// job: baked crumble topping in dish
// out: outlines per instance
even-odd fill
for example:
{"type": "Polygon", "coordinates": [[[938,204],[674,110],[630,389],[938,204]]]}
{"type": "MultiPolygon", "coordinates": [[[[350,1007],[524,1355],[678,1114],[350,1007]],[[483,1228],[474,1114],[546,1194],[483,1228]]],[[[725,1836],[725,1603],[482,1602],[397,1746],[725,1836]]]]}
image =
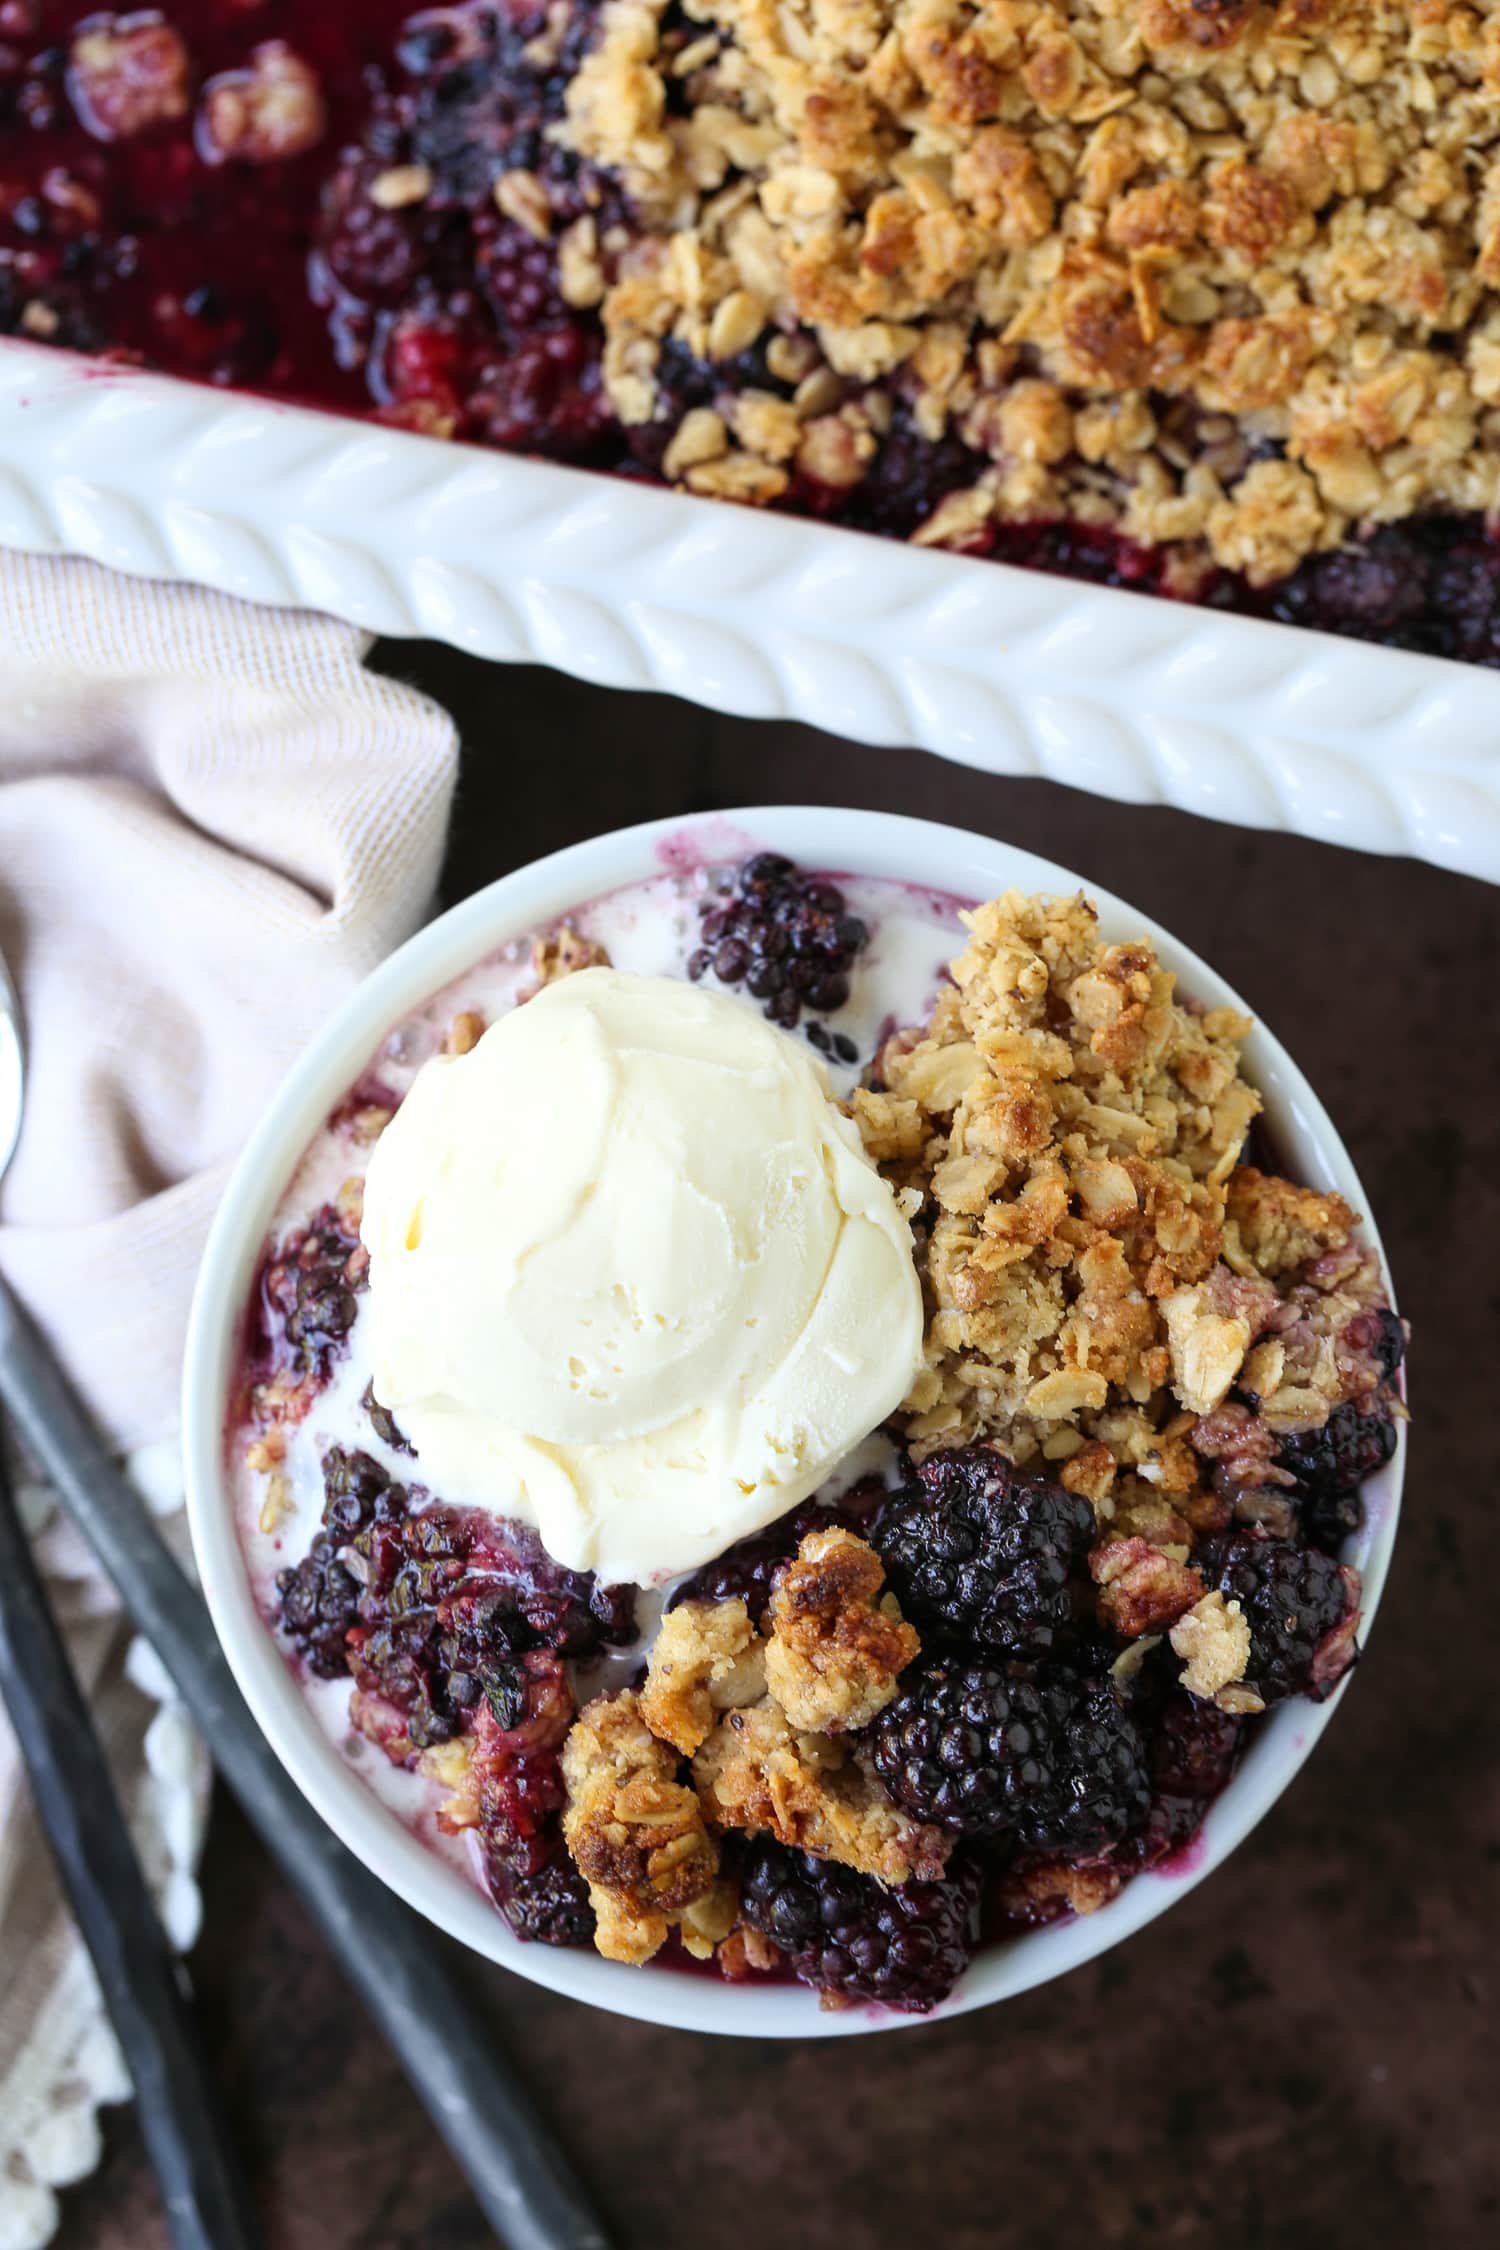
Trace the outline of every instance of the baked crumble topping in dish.
{"type": "Polygon", "coordinates": [[[308,9],[280,0],[190,0],[114,13],[63,0],[0,4],[0,331],[376,415],[410,428],[669,481],[686,490],[1487,663],[1500,663],[1500,554],[1486,530],[1500,500],[1500,17],[1461,0],[660,0],[477,0],[414,12],[401,0],[308,9]]]}
{"type": "Polygon", "coordinates": [[[1277,1173],[1239,1057],[1248,1022],[1183,995],[1148,943],[1104,932],[1087,899],[1007,895],[973,908],[887,880],[825,876],[764,854],[630,886],[480,963],[394,1030],[305,1157],[281,1201],[248,1309],[227,1434],[230,1480],[255,1599],[328,1735],[397,1815],[474,1879],[521,1938],[743,1981],[796,1976],[834,2005],[930,2011],[980,1947],[1103,1905],[1140,1871],[1180,1861],[1268,1709],[1330,1694],[1358,1655],[1360,1487],[1395,1451],[1405,1334],[1348,1204],[1277,1173]],[[901,1406],[816,1489],[695,1569],[628,1587],[555,1561],[529,1525],[429,1488],[409,1434],[371,1382],[371,1259],[360,1232],[369,1162],[419,1074],[467,1066],[486,1035],[550,984],[617,973],[728,992],[827,1068],[850,1131],[908,1219],[922,1302],[921,1366],[901,1406]]]}

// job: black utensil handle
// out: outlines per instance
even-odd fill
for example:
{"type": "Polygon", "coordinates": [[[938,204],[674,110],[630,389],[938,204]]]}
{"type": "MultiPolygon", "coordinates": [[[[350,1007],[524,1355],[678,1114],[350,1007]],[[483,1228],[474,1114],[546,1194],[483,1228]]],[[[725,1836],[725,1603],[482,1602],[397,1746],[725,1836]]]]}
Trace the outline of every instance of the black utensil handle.
{"type": "Polygon", "coordinates": [[[141,2129],[155,2169],[175,2250],[254,2250],[262,2242],[173,1954],[156,1915],[93,1724],[72,1670],[0,1461],[0,1687],[29,1775],[35,1802],[134,2083],[141,2129]]]}
{"type": "Polygon", "coordinates": [[[46,1347],[0,1282],[0,1392],[21,1435],[179,1689],[223,1776],[329,1940],[509,2250],[611,2250],[606,2236],[558,2145],[458,1985],[431,1933],[391,1891],[348,1853],[286,1774],[239,1694],[200,1595],[170,1553],[144,1506],[113,1463],[46,1347]]]}

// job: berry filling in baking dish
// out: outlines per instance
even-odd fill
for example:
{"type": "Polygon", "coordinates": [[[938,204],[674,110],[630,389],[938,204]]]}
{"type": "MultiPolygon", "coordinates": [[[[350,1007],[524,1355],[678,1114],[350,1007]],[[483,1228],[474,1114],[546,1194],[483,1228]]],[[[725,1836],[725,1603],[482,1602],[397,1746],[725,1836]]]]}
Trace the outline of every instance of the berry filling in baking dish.
{"type": "Polygon", "coordinates": [[[1107,1903],[1140,1873],[1184,1858],[1266,1713],[1292,1698],[1326,1699],[1357,1657],[1364,1486],[1395,1451],[1405,1335],[1349,1205],[1276,1171],[1239,1058],[1247,1021],[1181,995],[1148,944],[1105,936],[1087,900],[1007,896],[977,908],[886,880],[824,876],[767,853],[632,885],[478,964],[391,1033],[282,1194],[245,1317],[226,1458],[251,1585],[319,1724],[371,1789],[483,1891],[521,1939],[744,1980],[799,1977],[832,2004],[930,2010],[980,1946],[1107,1903]]]}
{"type": "Polygon", "coordinates": [[[171,0],[163,7],[100,12],[71,0],[0,0],[0,331],[896,537],[1488,664],[1500,664],[1500,550],[1488,532],[1500,483],[1500,17],[1460,0],[788,0],[472,0],[415,12],[398,0],[171,0]]]}

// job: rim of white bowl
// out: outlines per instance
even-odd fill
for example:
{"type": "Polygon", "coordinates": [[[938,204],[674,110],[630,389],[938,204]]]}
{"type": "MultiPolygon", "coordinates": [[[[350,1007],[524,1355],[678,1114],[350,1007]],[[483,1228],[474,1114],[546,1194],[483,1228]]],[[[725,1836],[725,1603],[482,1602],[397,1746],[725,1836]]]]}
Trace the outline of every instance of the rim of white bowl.
{"type": "MultiPolygon", "coordinates": [[[[831,2013],[800,1985],[730,1985],[711,1977],[626,1967],[592,1954],[521,1943],[477,1887],[385,1807],[322,1731],[254,1600],[224,1470],[227,1389],[252,1274],[279,1199],[306,1148],[395,1024],[495,947],[619,887],[667,871],[770,847],[819,869],[899,880],[963,897],[986,898],[1008,887],[1065,894],[1083,888],[1097,902],[1105,932],[1125,939],[1145,933],[1196,999],[1250,1011],[1220,975],[1145,913],[1076,874],[1001,841],[908,816],[832,807],[776,806],[654,821],[583,841],[506,875],[438,917],[375,969],[309,1043],[252,1132],[226,1187],[207,1242],[191,1311],[183,1374],[183,1440],[189,1522],[202,1586],[225,1653],[255,1718],[296,1783],[354,1855],[442,1930],[487,1958],[549,1989],[643,2022],[704,2032],[761,2037],[844,2037],[940,2022],[1019,1994],[1093,1959],[1155,1919],[1219,1865],[1251,1831],[1300,1770],[1348,1689],[1349,1679],[1321,1706],[1294,1700],[1271,1711],[1180,1866],[1136,1875],[1106,1907],[981,1950],[948,2002],[925,2018],[860,2007],[831,2013]]],[[[1258,1022],[1244,1050],[1247,1074],[1260,1090],[1282,1155],[1302,1177],[1340,1192],[1360,1211],[1391,1286],[1378,1231],[1350,1157],[1307,1079],[1275,1036],[1258,1022]]],[[[1353,1552],[1364,1577],[1364,1639],[1383,1591],[1396,1534],[1405,1461],[1405,1428],[1392,1461],[1363,1487],[1367,1521],[1353,1552]]]]}

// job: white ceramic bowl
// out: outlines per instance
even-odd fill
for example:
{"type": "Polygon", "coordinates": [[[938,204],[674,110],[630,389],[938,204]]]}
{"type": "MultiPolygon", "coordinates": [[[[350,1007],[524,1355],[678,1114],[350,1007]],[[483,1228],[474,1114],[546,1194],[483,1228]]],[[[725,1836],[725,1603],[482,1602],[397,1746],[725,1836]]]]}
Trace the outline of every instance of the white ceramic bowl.
{"type": "MultiPolygon", "coordinates": [[[[787,807],[640,826],[574,846],[504,878],[436,920],[369,977],[312,1043],[274,1098],[235,1170],[210,1233],[193,1308],[183,1382],[188,1509],[201,1579],[225,1651],[254,1714],[293,1777],[353,1853],[431,1920],[477,1952],[549,1988],[642,2020],[705,2031],[772,2036],[846,2036],[944,2018],[1012,1996],[1095,1957],[1161,1913],[1235,1848],[1298,1772],[1341,1699],[1283,1704],[1258,1727],[1239,1773],[1211,1810],[1185,1870],[1139,1875],[1095,1915],[1051,1926],[982,1953],[936,2019],[871,2010],[825,2012],[803,1987],[727,1984],[519,1942],[481,1894],[386,1810],[320,1730],[251,1595],[224,1473],[226,1402],[243,1307],[274,1210],[304,1150],[395,1023],[496,946],[591,898],[662,871],[665,853],[718,860],[768,846],[815,867],[909,880],[963,896],[988,897],[1009,886],[1065,893],[1079,887],[1069,872],[999,842],[917,820],[860,811],[787,807]]],[[[1277,1143],[1294,1173],[1369,1207],[1349,1157],[1306,1078],[1268,1030],[1257,1026],[1245,1051],[1246,1073],[1262,1091],[1277,1143]]],[[[1125,939],[1147,931],[1186,989],[1208,1004],[1244,1004],[1211,968],[1136,910],[1090,884],[1107,933],[1125,939]]],[[[1396,1530],[1405,1435],[1392,1463],[1365,1487],[1367,1519],[1356,1556],[1365,1577],[1365,1632],[1381,1595],[1396,1530]]]]}

